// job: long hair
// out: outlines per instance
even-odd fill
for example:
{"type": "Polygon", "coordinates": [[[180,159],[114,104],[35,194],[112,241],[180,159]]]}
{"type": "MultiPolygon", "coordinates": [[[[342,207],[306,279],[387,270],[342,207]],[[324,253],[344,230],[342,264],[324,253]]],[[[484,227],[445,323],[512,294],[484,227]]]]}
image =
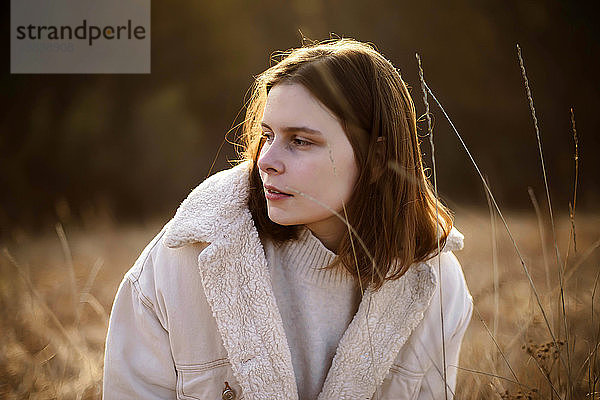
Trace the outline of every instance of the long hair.
{"type": "Polygon", "coordinates": [[[412,264],[426,260],[437,253],[439,231],[439,242],[442,247],[453,224],[451,212],[435,196],[424,171],[417,133],[415,108],[407,88],[395,67],[372,46],[345,37],[306,45],[280,53],[281,60],[255,78],[242,131],[241,143],[243,150],[240,154],[242,160],[252,160],[250,174],[248,206],[260,236],[279,243],[298,237],[299,226],[282,226],[269,220],[265,197],[257,165],[257,161],[263,142],[260,124],[269,90],[279,82],[302,84],[309,92],[338,117],[353,149],[359,172],[354,191],[346,205],[347,222],[361,240],[346,234],[337,250],[337,256],[328,268],[344,268],[359,280],[364,287],[372,283],[372,290],[378,290],[385,281],[400,278],[412,264]]]}

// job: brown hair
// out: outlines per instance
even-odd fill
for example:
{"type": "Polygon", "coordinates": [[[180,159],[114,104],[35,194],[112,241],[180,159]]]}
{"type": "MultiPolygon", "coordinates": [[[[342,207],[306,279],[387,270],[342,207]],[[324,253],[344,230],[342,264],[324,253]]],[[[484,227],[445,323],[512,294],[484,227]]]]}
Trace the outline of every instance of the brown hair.
{"type": "Polygon", "coordinates": [[[280,53],[281,60],[258,76],[255,80],[242,131],[242,160],[251,160],[250,185],[248,205],[259,234],[278,243],[298,237],[298,226],[281,226],[268,218],[265,197],[256,162],[263,143],[260,125],[269,89],[280,82],[301,84],[338,117],[353,148],[360,173],[354,191],[346,207],[347,221],[364,243],[364,247],[348,234],[343,238],[334,261],[328,268],[341,266],[358,279],[363,287],[372,282],[372,290],[378,290],[386,280],[399,279],[413,263],[427,260],[437,253],[438,243],[436,233],[439,228],[441,248],[445,242],[453,223],[450,211],[438,201],[424,172],[417,133],[415,108],[407,88],[396,69],[372,46],[352,39],[344,38],[314,43],[280,53]]]}

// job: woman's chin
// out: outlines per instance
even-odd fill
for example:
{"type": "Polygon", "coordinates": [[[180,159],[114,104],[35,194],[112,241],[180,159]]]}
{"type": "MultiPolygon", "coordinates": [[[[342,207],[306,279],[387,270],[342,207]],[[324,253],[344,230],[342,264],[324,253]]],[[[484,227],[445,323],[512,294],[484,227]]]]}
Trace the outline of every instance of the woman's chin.
{"type": "Polygon", "coordinates": [[[282,213],[276,212],[272,212],[274,213],[269,212],[268,215],[270,220],[275,223],[281,225],[285,226],[298,225],[302,223],[298,220],[298,218],[294,218],[293,216],[287,215],[282,215],[282,213]]]}
{"type": "Polygon", "coordinates": [[[300,224],[295,221],[292,221],[284,219],[278,219],[270,218],[272,222],[273,222],[279,225],[286,226],[297,225],[300,224]]]}

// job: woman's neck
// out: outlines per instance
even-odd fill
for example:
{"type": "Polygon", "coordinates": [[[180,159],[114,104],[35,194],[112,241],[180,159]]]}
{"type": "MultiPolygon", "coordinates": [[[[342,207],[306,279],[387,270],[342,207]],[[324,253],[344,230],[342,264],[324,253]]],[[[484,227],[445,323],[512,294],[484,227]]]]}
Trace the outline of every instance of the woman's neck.
{"type": "Polygon", "coordinates": [[[344,222],[335,216],[328,218],[328,219],[304,225],[305,227],[311,231],[314,236],[318,238],[325,247],[334,253],[338,255],[338,250],[342,240],[348,229],[344,222]]]}

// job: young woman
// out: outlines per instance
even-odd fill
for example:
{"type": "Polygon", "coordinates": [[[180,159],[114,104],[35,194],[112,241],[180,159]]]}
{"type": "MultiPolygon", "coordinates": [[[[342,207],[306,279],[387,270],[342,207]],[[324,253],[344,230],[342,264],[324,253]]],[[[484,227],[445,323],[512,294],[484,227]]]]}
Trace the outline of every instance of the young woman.
{"type": "Polygon", "coordinates": [[[242,160],[234,167],[215,174],[198,186],[181,205],[175,215],[147,247],[121,283],[113,306],[106,345],[104,383],[104,399],[434,399],[453,398],[461,343],[472,314],[472,301],[459,263],[451,251],[462,249],[463,236],[453,227],[450,213],[435,197],[423,169],[416,128],[415,108],[405,84],[392,64],[370,46],[350,39],[339,39],[294,49],[256,79],[244,126],[242,160]]]}

